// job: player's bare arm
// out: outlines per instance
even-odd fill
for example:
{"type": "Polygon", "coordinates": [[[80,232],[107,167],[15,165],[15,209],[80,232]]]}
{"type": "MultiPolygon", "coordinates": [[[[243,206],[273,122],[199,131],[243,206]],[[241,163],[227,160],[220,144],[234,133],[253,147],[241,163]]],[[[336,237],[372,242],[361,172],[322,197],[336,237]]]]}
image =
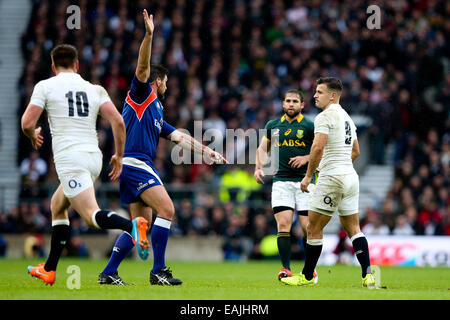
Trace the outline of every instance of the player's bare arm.
{"type": "Polygon", "coordinates": [[[138,80],[142,82],[146,82],[150,75],[150,68],[151,50],[152,38],[154,29],[153,16],[148,14],[145,8],[143,12],[144,21],[146,32],[143,40],[140,47],[136,71],[136,76],[138,80]]]}
{"type": "Polygon", "coordinates": [[[299,168],[308,163],[310,155],[305,155],[303,156],[298,156],[290,158],[290,160],[288,164],[292,166],[291,167],[295,168],[299,168]]]}
{"type": "Polygon", "coordinates": [[[307,188],[311,181],[312,177],[314,173],[318,167],[322,158],[324,149],[329,135],[322,133],[316,133],[314,139],[313,143],[311,147],[309,162],[306,174],[301,183],[301,188],[302,192],[310,193],[307,188]]]}
{"type": "Polygon", "coordinates": [[[182,148],[201,154],[206,154],[212,163],[224,163],[228,164],[229,162],[219,153],[204,145],[200,142],[189,135],[180,131],[181,130],[176,130],[169,134],[167,138],[173,142],[179,144],[182,148]]]}
{"type": "Polygon", "coordinates": [[[353,146],[352,149],[352,156],[351,154],[352,163],[360,154],[360,150],[358,140],[354,140],[353,146]]]}
{"type": "Polygon", "coordinates": [[[42,128],[40,127],[36,128],[37,121],[38,121],[43,111],[43,108],[32,104],[29,104],[22,117],[21,121],[21,125],[23,133],[31,140],[32,145],[35,150],[39,149],[42,145],[44,141],[43,137],[41,134],[42,128]]]}
{"type": "Polygon", "coordinates": [[[125,141],[126,136],[125,125],[122,117],[112,102],[110,101],[103,103],[100,107],[100,115],[110,122],[112,129],[114,138],[115,148],[115,152],[111,159],[109,164],[113,168],[109,174],[110,179],[114,182],[117,181],[122,171],[122,161],[124,153],[125,141]]]}
{"type": "Polygon", "coordinates": [[[265,137],[263,137],[259,146],[256,152],[255,165],[255,169],[254,176],[256,181],[260,184],[264,184],[263,177],[265,176],[263,171],[262,168],[265,164],[267,161],[270,151],[271,144],[269,139],[265,137]]]}

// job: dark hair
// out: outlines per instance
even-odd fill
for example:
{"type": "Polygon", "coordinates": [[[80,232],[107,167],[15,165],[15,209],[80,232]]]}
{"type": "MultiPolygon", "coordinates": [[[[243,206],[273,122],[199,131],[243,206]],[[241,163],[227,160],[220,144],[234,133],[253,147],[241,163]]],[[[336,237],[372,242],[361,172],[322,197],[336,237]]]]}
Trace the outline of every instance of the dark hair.
{"type": "Polygon", "coordinates": [[[149,79],[150,83],[152,83],[158,78],[160,78],[162,81],[164,78],[165,75],[166,77],[169,73],[169,70],[163,66],[159,64],[151,64],[150,71],[150,75],[149,79]]]}
{"type": "Polygon", "coordinates": [[[294,89],[290,89],[288,90],[284,93],[283,100],[287,99],[286,98],[286,95],[289,94],[294,94],[299,95],[301,104],[303,101],[304,103],[304,97],[300,90],[294,89]]]}
{"type": "Polygon", "coordinates": [[[343,86],[341,80],[337,78],[333,77],[321,77],[316,81],[317,85],[321,84],[325,84],[329,90],[333,90],[338,92],[340,94],[343,90],[343,86]]]}
{"type": "Polygon", "coordinates": [[[78,54],[77,50],[74,46],[66,44],[62,44],[57,46],[51,51],[51,58],[55,68],[59,67],[66,68],[70,68],[75,66],[76,62],[78,59],[78,54]]]}

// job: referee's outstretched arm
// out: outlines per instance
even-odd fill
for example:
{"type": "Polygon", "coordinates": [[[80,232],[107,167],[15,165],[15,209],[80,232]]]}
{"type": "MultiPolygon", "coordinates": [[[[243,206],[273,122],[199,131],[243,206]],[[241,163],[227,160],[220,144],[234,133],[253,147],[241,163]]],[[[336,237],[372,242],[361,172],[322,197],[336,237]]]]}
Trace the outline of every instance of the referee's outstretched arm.
{"type": "Polygon", "coordinates": [[[143,11],[146,33],[140,47],[139,52],[138,60],[136,70],[136,76],[139,81],[145,83],[148,79],[150,75],[150,69],[151,49],[152,39],[154,27],[153,20],[153,15],[148,16],[148,14],[145,8],[143,11]]]}

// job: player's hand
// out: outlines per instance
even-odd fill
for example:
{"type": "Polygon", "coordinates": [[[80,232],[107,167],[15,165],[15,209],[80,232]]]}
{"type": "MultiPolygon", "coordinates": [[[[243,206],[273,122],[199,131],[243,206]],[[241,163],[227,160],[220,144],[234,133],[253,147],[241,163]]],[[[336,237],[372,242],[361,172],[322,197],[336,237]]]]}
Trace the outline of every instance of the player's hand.
{"type": "Polygon", "coordinates": [[[254,176],[256,181],[260,184],[264,184],[264,182],[263,178],[265,175],[262,169],[255,169],[254,176]]]}
{"type": "Polygon", "coordinates": [[[153,34],[154,26],[153,19],[153,15],[151,15],[149,16],[146,9],[144,9],[143,12],[144,19],[146,32],[148,35],[152,35],[153,34]]]}
{"type": "Polygon", "coordinates": [[[34,137],[31,138],[32,145],[35,150],[37,150],[43,145],[44,139],[42,135],[41,136],[42,129],[43,128],[39,127],[35,129],[35,133],[34,137]]]}
{"type": "Polygon", "coordinates": [[[305,176],[302,180],[300,185],[302,193],[303,192],[309,193],[308,187],[311,181],[312,177],[309,177],[305,175],[305,176]]]}
{"type": "Polygon", "coordinates": [[[219,153],[210,149],[208,153],[209,157],[213,164],[214,163],[222,163],[229,164],[229,163],[224,156],[219,153]]]}
{"type": "Polygon", "coordinates": [[[291,165],[291,167],[295,168],[299,168],[304,165],[307,164],[308,160],[307,161],[307,156],[296,156],[298,157],[294,157],[290,158],[289,163],[287,164],[291,165]]]}
{"type": "Polygon", "coordinates": [[[110,171],[109,176],[112,182],[116,182],[119,178],[121,174],[122,170],[122,160],[123,158],[115,154],[111,157],[110,163],[109,163],[112,168],[111,173],[110,171]]]}

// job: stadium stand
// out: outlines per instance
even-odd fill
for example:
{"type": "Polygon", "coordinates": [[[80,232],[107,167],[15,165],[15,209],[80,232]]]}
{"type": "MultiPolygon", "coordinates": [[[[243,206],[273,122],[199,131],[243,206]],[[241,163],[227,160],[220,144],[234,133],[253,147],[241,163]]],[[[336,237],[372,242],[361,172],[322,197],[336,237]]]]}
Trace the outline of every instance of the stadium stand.
{"type": "Polygon", "coordinates": [[[22,21],[27,20],[31,12],[31,7],[27,0],[20,0],[15,2],[3,1],[0,4],[0,94],[2,98],[0,102],[0,209],[9,208],[17,204],[18,196],[21,186],[19,176],[19,169],[16,163],[18,145],[17,138],[17,134],[20,130],[17,121],[16,110],[19,109],[20,96],[17,90],[17,83],[23,72],[26,62],[21,56],[20,38],[25,31],[28,23],[18,24],[17,21],[22,21]]]}
{"type": "MultiPolygon", "coordinates": [[[[374,185],[376,180],[362,177],[362,190],[386,190],[364,202],[363,225],[367,233],[435,235],[450,235],[449,150],[450,136],[450,40],[450,5],[443,0],[382,2],[382,28],[370,31],[366,26],[368,1],[285,1],[281,0],[265,1],[184,0],[138,1],[74,1],[81,9],[81,30],[68,30],[65,26],[69,1],[44,1],[33,1],[31,18],[22,38],[22,56],[25,63],[19,85],[20,99],[18,115],[22,113],[28,102],[35,83],[50,76],[49,51],[58,43],[72,43],[79,51],[80,73],[86,80],[104,85],[120,110],[135,68],[139,44],[144,32],[140,12],[144,8],[155,15],[155,35],[153,41],[152,62],[162,63],[170,69],[167,96],[164,101],[166,121],[179,128],[186,128],[193,134],[194,120],[204,120],[203,125],[218,128],[263,128],[267,121],[278,116],[281,110],[280,97],[286,88],[299,87],[306,95],[305,114],[313,118],[317,113],[312,100],[316,77],[327,75],[342,78],[345,87],[341,103],[353,117],[365,117],[370,119],[367,129],[367,155],[369,163],[383,185],[374,185]]],[[[172,228],[172,236],[216,234],[225,237],[227,250],[235,246],[237,251],[241,250],[236,239],[243,237],[261,240],[260,225],[270,235],[276,226],[268,202],[270,191],[266,186],[250,198],[248,189],[239,189],[234,194],[236,201],[226,201],[231,195],[221,184],[230,174],[223,166],[173,165],[170,159],[171,144],[161,140],[155,165],[172,196],[176,206],[176,219],[172,228]]],[[[22,179],[22,191],[17,205],[0,214],[0,232],[48,232],[48,197],[57,180],[51,156],[50,144],[46,143],[38,155],[47,163],[48,169],[38,180],[22,179]]],[[[117,197],[117,185],[110,185],[107,178],[108,162],[112,148],[112,131],[104,121],[98,121],[99,138],[105,161],[99,194],[102,202],[117,197]]],[[[24,136],[20,134],[17,167],[31,156],[31,147],[24,136]]],[[[48,126],[43,122],[46,141],[50,140],[48,126]]],[[[80,220],[78,233],[88,232],[80,220]]]]}

